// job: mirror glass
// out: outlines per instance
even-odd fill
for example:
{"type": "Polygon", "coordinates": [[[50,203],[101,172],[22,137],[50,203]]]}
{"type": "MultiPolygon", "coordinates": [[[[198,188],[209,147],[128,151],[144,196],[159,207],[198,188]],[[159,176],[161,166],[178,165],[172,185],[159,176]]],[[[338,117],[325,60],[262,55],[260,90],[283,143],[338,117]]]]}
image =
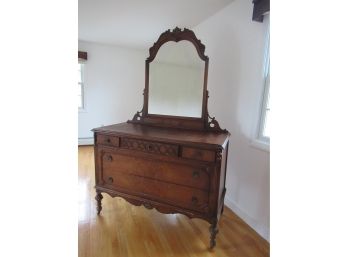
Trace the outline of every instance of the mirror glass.
{"type": "Polygon", "coordinates": [[[199,56],[195,47],[190,41],[183,40],[178,42],[169,41],[161,46],[155,58],[149,65],[149,87],[148,114],[155,114],[190,117],[202,117],[202,109],[205,62],[199,56]]]}

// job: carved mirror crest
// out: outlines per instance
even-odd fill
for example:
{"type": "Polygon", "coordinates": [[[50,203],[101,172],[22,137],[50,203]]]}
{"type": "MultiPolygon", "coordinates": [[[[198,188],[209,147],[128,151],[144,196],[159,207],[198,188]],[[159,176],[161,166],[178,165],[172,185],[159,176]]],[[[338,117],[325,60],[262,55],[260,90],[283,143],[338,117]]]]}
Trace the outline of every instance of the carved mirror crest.
{"type": "Polygon", "coordinates": [[[204,54],[205,46],[198,40],[193,31],[185,28],[182,30],[177,27],[171,31],[168,30],[161,34],[159,38],[149,50],[149,56],[146,60],[145,64],[145,77],[144,102],[143,109],[135,114],[132,120],[127,122],[138,123],[163,127],[171,127],[206,131],[227,132],[220,128],[218,122],[208,114],[207,105],[208,98],[207,83],[209,58],[204,54]]]}

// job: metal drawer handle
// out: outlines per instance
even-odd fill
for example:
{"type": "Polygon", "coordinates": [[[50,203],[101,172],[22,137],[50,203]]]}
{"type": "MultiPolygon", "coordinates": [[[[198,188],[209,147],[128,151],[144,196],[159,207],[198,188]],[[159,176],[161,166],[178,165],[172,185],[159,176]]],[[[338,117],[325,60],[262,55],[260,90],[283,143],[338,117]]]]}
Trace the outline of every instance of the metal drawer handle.
{"type": "Polygon", "coordinates": [[[113,159],[111,155],[110,154],[107,158],[108,161],[112,161],[113,159]]]}
{"type": "Polygon", "coordinates": [[[196,205],[198,202],[198,200],[194,195],[191,200],[194,205],[196,205]]]}
{"type": "Polygon", "coordinates": [[[114,181],[112,177],[110,177],[107,179],[109,183],[113,183],[113,181],[114,181]]]}
{"type": "Polygon", "coordinates": [[[192,176],[194,178],[199,178],[200,174],[200,172],[198,171],[193,171],[192,176]]]}

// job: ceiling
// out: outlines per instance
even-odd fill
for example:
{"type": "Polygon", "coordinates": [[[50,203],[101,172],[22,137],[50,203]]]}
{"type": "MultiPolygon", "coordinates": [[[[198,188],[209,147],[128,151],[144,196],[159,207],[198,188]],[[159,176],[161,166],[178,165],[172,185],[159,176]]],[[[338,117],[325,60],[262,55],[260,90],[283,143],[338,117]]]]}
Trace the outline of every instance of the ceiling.
{"type": "Polygon", "coordinates": [[[149,48],[157,39],[161,33],[168,29],[172,29],[177,26],[181,28],[192,28],[223,8],[234,0],[98,0],[79,0],[78,5],[78,30],[79,40],[138,48],[149,48]]]}

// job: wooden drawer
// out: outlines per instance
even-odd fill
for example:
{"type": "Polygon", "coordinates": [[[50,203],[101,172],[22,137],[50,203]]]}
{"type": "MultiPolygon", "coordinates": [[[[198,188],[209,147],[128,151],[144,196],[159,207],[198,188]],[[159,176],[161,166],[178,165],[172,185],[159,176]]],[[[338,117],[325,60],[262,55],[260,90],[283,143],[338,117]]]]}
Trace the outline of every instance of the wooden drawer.
{"type": "Polygon", "coordinates": [[[131,138],[121,138],[121,145],[120,143],[121,148],[122,148],[139,151],[148,152],[148,153],[164,155],[169,156],[178,156],[179,146],[177,145],[171,144],[167,144],[156,142],[144,140],[135,139],[131,138]]]}
{"type": "Polygon", "coordinates": [[[209,166],[198,166],[176,163],[154,160],[120,154],[113,152],[103,152],[101,157],[103,173],[112,173],[121,175],[125,174],[143,177],[160,181],[172,183],[200,189],[209,190],[209,166]]]}
{"type": "Polygon", "coordinates": [[[183,147],[182,150],[182,157],[185,158],[199,160],[203,161],[214,162],[215,160],[215,153],[214,151],[196,148],[187,147],[183,147]]]}
{"type": "Polygon", "coordinates": [[[114,146],[118,147],[119,145],[119,137],[115,136],[107,135],[97,135],[97,144],[101,144],[110,146],[114,146]]]}
{"type": "Polygon", "coordinates": [[[111,170],[107,169],[103,171],[102,178],[105,187],[118,191],[136,195],[161,202],[166,203],[183,208],[197,211],[205,213],[208,212],[208,202],[209,194],[205,191],[184,186],[173,184],[138,176],[136,175],[114,172],[111,170]]]}

